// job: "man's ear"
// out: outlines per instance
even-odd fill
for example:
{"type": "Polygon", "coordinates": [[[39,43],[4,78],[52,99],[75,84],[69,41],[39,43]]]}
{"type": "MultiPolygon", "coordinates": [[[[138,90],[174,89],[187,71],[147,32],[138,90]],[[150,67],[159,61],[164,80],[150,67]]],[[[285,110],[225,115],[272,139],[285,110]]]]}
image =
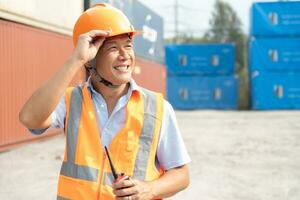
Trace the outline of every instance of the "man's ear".
{"type": "Polygon", "coordinates": [[[85,63],[84,67],[87,69],[94,68],[96,68],[96,58],[93,59],[89,61],[90,62],[85,63]]]}
{"type": "Polygon", "coordinates": [[[90,63],[90,67],[92,68],[96,68],[96,58],[92,59],[89,63],[90,63]]]}
{"type": "Polygon", "coordinates": [[[92,70],[92,69],[96,69],[96,58],[93,59],[85,64],[84,66],[85,68],[90,74],[91,76],[92,70]]]}

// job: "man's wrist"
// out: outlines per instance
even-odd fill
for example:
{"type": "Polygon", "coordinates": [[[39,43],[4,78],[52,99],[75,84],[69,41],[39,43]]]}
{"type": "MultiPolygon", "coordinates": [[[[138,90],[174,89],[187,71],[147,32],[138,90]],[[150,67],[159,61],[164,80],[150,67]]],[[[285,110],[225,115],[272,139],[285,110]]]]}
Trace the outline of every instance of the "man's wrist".
{"type": "Polygon", "coordinates": [[[155,185],[155,181],[149,181],[151,182],[147,182],[147,183],[149,187],[149,191],[151,199],[157,199],[158,197],[157,189],[156,189],[155,185]]]}
{"type": "Polygon", "coordinates": [[[75,56],[72,55],[67,61],[67,64],[68,62],[71,66],[75,66],[79,68],[84,66],[85,64],[85,62],[84,61],[79,59],[75,56]]]}

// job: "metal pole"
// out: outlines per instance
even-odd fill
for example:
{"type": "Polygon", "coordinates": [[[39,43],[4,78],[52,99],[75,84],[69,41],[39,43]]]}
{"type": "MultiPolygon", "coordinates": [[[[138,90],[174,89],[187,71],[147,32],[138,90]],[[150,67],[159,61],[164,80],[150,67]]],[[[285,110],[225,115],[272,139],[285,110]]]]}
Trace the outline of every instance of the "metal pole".
{"type": "Polygon", "coordinates": [[[174,42],[177,43],[178,41],[178,0],[175,0],[174,10],[175,20],[175,33],[174,42]]]}
{"type": "Polygon", "coordinates": [[[88,9],[89,7],[90,9],[90,0],[84,0],[84,11],[88,9]]]}

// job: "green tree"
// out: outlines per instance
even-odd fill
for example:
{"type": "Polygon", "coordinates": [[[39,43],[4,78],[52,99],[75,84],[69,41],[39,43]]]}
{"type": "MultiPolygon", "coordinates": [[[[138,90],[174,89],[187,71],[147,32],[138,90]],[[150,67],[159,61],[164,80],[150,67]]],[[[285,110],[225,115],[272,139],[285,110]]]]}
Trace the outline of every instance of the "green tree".
{"type": "Polygon", "coordinates": [[[249,103],[248,88],[249,83],[248,79],[247,56],[247,36],[243,33],[241,20],[239,18],[236,13],[229,4],[221,0],[216,0],[212,14],[212,15],[209,21],[210,27],[203,37],[203,41],[213,43],[234,43],[236,47],[236,62],[235,71],[239,78],[240,108],[247,108],[249,103]]]}
{"type": "MultiPolygon", "coordinates": [[[[184,33],[179,33],[179,34],[176,39],[177,43],[180,44],[192,44],[207,43],[203,37],[195,37],[188,35],[184,33]]],[[[175,37],[170,37],[172,38],[166,38],[165,40],[165,44],[174,44],[175,37]]]]}
{"type": "Polygon", "coordinates": [[[203,38],[205,42],[221,43],[230,42],[236,44],[236,71],[238,72],[246,67],[246,59],[247,39],[246,35],[242,32],[242,24],[236,13],[229,4],[220,0],[216,0],[212,14],[210,21],[209,19],[210,28],[205,34],[203,38]]]}

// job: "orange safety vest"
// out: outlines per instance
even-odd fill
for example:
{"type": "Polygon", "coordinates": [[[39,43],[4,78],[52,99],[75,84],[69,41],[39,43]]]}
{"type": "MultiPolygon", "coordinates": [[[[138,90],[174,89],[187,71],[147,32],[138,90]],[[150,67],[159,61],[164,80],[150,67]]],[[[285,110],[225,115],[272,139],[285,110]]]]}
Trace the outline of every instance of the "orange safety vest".
{"type": "MultiPolygon", "coordinates": [[[[90,93],[86,85],[67,89],[65,97],[67,110],[66,115],[65,129],[66,137],[66,147],[65,154],[60,173],[58,184],[58,194],[57,199],[62,200],[68,199],[77,200],[97,200],[102,199],[106,200],[115,199],[112,189],[112,185],[114,178],[100,138],[95,112],[90,93]]],[[[111,142],[108,148],[111,155],[112,161],[118,173],[122,172],[129,176],[139,180],[150,181],[157,179],[163,174],[163,170],[156,166],[156,153],[162,121],[163,111],[163,96],[143,88],[143,92],[133,91],[129,101],[126,107],[126,120],[125,125],[117,134],[111,142]]]]}

